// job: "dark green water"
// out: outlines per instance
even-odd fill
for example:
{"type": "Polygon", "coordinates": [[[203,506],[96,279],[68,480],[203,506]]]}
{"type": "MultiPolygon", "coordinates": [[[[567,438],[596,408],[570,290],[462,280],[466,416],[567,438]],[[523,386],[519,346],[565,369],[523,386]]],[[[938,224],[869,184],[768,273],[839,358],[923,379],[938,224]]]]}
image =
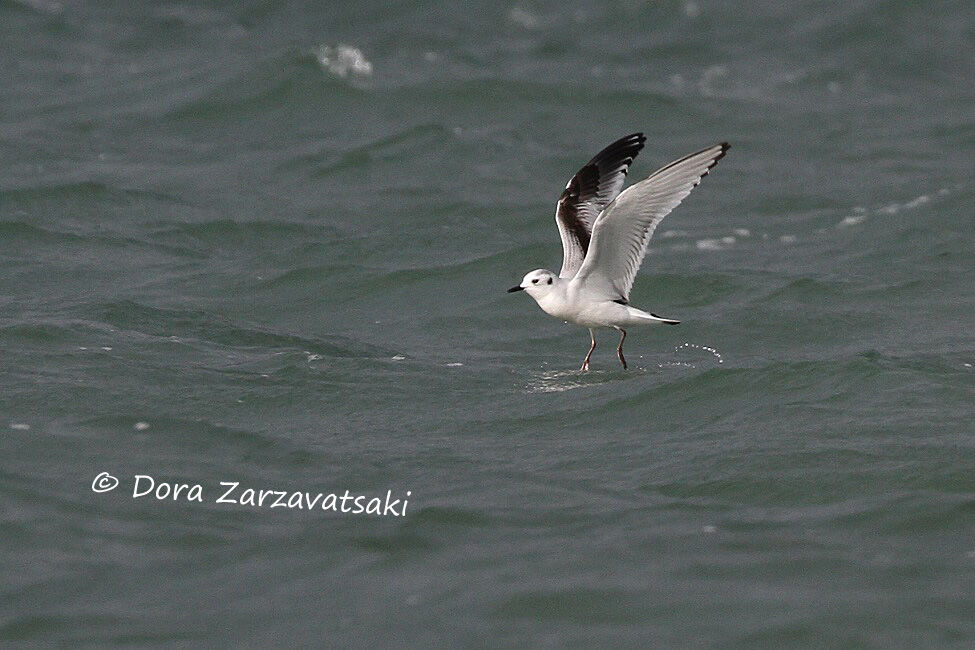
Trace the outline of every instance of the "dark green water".
{"type": "Polygon", "coordinates": [[[0,0],[0,643],[19,645],[635,647],[971,647],[975,640],[975,250],[974,7],[970,2],[722,2],[524,3],[72,2],[0,0]],[[634,304],[683,321],[680,326],[632,331],[626,342],[631,371],[619,370],[606,333],[590,374],[577,373],[589,336],[542,314],[528,297],[503,292],[532,268],[560,266],[554,203],[569,176],[605,143],[639,129],[649,136],[630,179],[715,141],[734,147],[693,195],[661,224],[631,297],[634,304]],[[218,503],[221,481],[246,489],[409,498],[405,517],[218,503]],[[137,475],[202,487],[202,502],[132,496],[137,475]],[[103,471],[122,481],[114,492],[94,493],[91,483],[103,471]]]}

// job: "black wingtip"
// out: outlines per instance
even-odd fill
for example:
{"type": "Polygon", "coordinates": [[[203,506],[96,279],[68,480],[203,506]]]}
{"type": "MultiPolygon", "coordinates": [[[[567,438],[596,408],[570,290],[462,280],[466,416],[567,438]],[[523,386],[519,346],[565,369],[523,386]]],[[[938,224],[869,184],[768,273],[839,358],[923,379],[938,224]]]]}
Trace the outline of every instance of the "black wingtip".
{"type": "Polygon", "coordinates": [[[727,142],[722,142],[717,145],[721,148],[719,155],[717,155],[712,163],[712,166],[719,160],[726,155],[727,151],[730,149],[731,145],[727,142]]]}
{"type": "Polygon", "coordinates": [[[728,142],[720,142],[717,146],[721,147],[719,152],[710,163],[704,173],[705,175],[724,157],[731,146],[728,142]]]}
{"type": "Polygon", "coordinates": [[[593,157],[587,164],[598,166],[603,164],[615,166],[622,163],[628,167],[645,145],[646,137],[642,132],[637,132],[618,139],[607,146],[593,157]]]}

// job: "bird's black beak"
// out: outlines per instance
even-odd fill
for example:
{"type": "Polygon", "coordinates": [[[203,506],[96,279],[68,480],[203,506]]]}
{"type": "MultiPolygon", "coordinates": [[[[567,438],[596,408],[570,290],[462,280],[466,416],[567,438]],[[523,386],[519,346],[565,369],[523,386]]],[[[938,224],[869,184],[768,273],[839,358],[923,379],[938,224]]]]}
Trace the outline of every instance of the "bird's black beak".
{"type": "Polygon", "coordinates": [[[508,293],[511,293],[524,290],[524,288],[520,286],[515,286],[507,290],[508,293]]]}

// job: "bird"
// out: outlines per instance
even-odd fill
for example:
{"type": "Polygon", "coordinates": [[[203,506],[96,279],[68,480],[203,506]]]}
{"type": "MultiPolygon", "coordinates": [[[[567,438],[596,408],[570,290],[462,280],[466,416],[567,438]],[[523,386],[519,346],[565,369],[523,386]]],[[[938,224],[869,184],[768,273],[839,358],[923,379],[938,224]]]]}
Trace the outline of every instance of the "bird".
{"type": "Polygon", "coordinates": [[[662,167],[645,179],[622,190],[629,167],[646,142],[644,133],[635,133],[618,139],[598,153],[569,180],[558,200],[555,217],[563,247],[563,261],[558,275],[546,269],[531,270],[509,293],[523,291],[533,298],[546,314],[589,329],[591,345],[579,371],[590,370],[590,360],[596,345],[595,329],[611,328],[620,332],[617,354],[624,371],[628,366],[622,350],[629,326],[660,324],[677,325],[680,321],[641,310],[629,304],[630,292],[654,231],[660,221],[681,202],[731,147],[727,142],[720,142],[680,158],[662,167]]]}

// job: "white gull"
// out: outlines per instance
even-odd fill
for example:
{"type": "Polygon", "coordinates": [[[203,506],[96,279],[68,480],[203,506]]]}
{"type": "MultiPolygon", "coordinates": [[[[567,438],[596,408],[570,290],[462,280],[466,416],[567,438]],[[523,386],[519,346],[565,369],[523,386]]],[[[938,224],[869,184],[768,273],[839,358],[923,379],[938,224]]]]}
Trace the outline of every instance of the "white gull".
{"type": "Polygon", "coordinates": [[[613,328],[621,332],[617,353],[623,368],[627,368],[622,348],[626,335],[625,327],[660,323],[674,325],[680,321],[660,317],[629,305],[629,294],[653,233],[660,221],[682,201],[726,152],[730,144],[719,143],[674,161],[621,192],[627,170],[647,140],[641,132],[620,139],[602,150],[569,181],[558,202],[556,218],[563,246],[563,264],[558,275],[544,269],[538,269],[527,274],[518,286],[512,287],[509,292],[525,290],[548,315],[589,328],[592,343],[580,370],[587,371],[592,353],[596,346],[595,328],[613,328]]]}

